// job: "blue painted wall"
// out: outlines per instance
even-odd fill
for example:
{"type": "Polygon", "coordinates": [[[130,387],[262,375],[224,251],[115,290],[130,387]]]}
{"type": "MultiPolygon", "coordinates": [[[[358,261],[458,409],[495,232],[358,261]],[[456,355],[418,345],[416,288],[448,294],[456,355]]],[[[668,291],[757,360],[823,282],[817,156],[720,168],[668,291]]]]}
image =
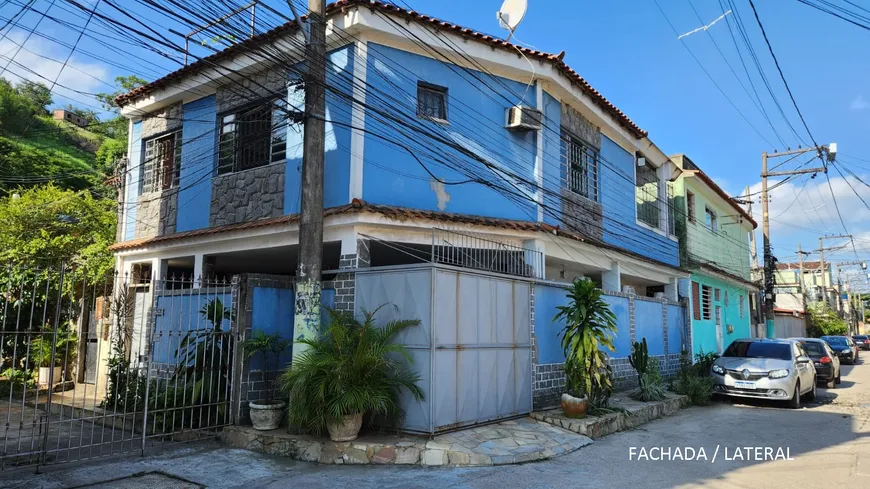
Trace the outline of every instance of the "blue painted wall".
{"type": "Polygon", "coordinates": [[[124,240],[132,240],[135,236],[136,212],[137,201],[139,193],[141,164],[142,162],[142,148],[141,133],[142,123],[139,121],[133,123],[130,135],[131,144],[126,181],[125,211],[126,209],[124,240]]]}
{"type": "Polygon", "coordinates": [[[681,353],[685,320],[685,308],[681,306],[671,305],[667,305],[667,320],[668,342],[668,354],[675,354],[681,353]]]}
{"type": "MultiPolygon", "coordinates": [[[[280,333],[283,338],[292,339],[294,330],[295,298],[293,289],[266,287],[253,287],[252,321],[252,331],[261,331],[267,334],[280,333]]],[[[322,289],[321,304],[328,307],[334,307],[335,295],[335,289],[322,289]]],[[[292,347],[288,348],[279,358],[278,369],[282,368],[292,360],[292,347]]],[[[261,370],[265,367],[262,357],[258,355],[250,360],[250,369],[255,370],[261,370]]],[[[327,311],[323,309],[321,315],[321,323],[325,325],[329,319],[327,311]]]]}
{"type": "MultiPolygon", "coordinates": [[[[367,102],[387,107],[408,125],[425,128],[493,164],[534,182],[534,162],[536,150],[536,136],[534,132],[515,132],[504,129],[505,107],[521,102],[516,94],[525,95],[527,105],[535,105],[535,89],[524,84],[475,72],[478,81],[462,70],[453,68],[444,62],[369,42],[368,46],[367,81],[373,88],[390,94],[395,100],[377,101],[373,96],[367,102]],[[448,88],[447,105],[448,125],[416,118],[416,97],[418,80],[448,88]]],[[[365,159],[363,174],[363,199],[369,202],[430,210],[532,221],[537,219],[534,188],[522,187],[523,196],[517,204],[499,192],[478,183],[446,185],[439,205],[437,186],[423,165],[444,182],[455,183],[467,180],[469,176],[447,168],[443,162],[452,166],[469,168],[487,181],[505,183],[494,170],[489,170],[479,161],[456,150],[417,135],[409,130],[401,134],[393,127],[398,124],[381,122],[382,116],[370,113],[366,116],[365,159]],[[404,149],[380,139],[377,135],[398,139],[418,156],[419,162],[404,149]]]]}
{"type": "Polygon", "coordinates": [[[600,154],[599,185],[603,215],[604,242],[620,247],[647,257],[675,266],[679,265],[677,242],[641,226],[636,222],[634,171],[635,160],[633,155],[603,135],[600,154]]]}
{"type": "MultiPolygon", "coordinates": [[[[177,363],[176,353],[186,334],[191,331],[208,329],[212,328],[212,323],[202,316],[199,312],[208,302],[216,298],[222,301],[225,307],[229,307],[231,303],[231,292],[219,293],[194,292],[177,295],[165,295],[157,297],[157,309],[163,312],[156,317],[156,327],[154,332],[153,355],[154,361],[158,363],[177,363]]],[[[222,324],[222,329],[226,331],[230,326],[230,321],[226,318],[222,324]]]]}
{"type": "MultiPolygon", "coordinates": [[[[563,287],[537,284],[535,288],[535,335],[538,352],[538,364],[563,363],[565,358],[561,347],[559,334],[564,326],[564,322],[554,322],[553,318],[557,313],[557,307],[568,305],[567,290],[563,287]]],[[[611,357],[617,358],[629,356],[631,349],[629,314],[629,306],[628,299],[624,298],[604,295],[603,299],[610,305],[611,311],[617,316],[617,326],[618,330],[614,338],[615,352],[608,352],[611,357]]],[[[662,328],[661,315],[661,309],[659,315],[658,327],[661,335],[662,328]]]]}
{"type": "Polygon", "coordinates": [[[617,332],[613,341],[615,349],[615,352],[610,352],[610,356],[616,358],[626,357],[630,355],[631,351],[631,346],[629,308],[629,302],[627,298],[603,295],[602,297],[610,306],[612,312],[616,315],[617,321],[617,332]]]}
{"type": "MultiPolygon", "coordinates": [[[[353,46],[349,45],[329,53],[329,63],[327,67],[327,83],[331,88],[326,95],[326,107],[324,173],[324,207],[331,207],[347,204],[349,200],[352,105],[344,95],[353,96],[352,87],[354,63],[354,53],[353,46]],[[332,90],[337,90],[342,93],[338,94],[332,90]]],[[[304,132],[301,123],[288,126],[286,171],[285,176],[284,211],[289,214],[299,213],[301,203],[301,176],[304,132]]],[[[304,91],[291,86],[288,96],[289,104],[299,110],[304,109],[304,91]]],[[[299,79],[295,75],[290,83],[299,79]]]]}
{"type": "Polygon", "coordinates": [[[182,160],[180,172],[177,219],[176,230],[179,232],[208,227],[209,223],[212,178],[214,174],[216,151],[215,133],[216,129],[216,111],[215,96],[208,96],[183,105],[184,120],[182,130],[182,160]]]}
{"type": "Polygon", "coordinates": [[[535,285],[535,331],[538,354],[538,364],[562,363],[565,359],[558,335],[564,326],[564,322],[554,322],[553,318],[557,312],[557,307],[567,305],[566,289],[561,287],[553,286],[535,285]]]}
{"type": "Polygon", "coordinates": [[[561,125],[561,103],[545,91],[543,97],[544,113],[543,146],[544,158],[543,169],[544,203],[543,218],[544,222],[553,225],[560,225],[562,221],[561,188],[565,179],[566,170],[561,158],[562,150],[562,141],[560,137],[561,125]]]}
{"type": "Polygon", "coordinates": [[[649,354],[654,355],[661,355],[665,353],[664,344],[664,331],[662,317],[664,304],[660,302],[655,302],[635,299],[635,335],[636,341],[640,341],[646,337],[649,354]]]}

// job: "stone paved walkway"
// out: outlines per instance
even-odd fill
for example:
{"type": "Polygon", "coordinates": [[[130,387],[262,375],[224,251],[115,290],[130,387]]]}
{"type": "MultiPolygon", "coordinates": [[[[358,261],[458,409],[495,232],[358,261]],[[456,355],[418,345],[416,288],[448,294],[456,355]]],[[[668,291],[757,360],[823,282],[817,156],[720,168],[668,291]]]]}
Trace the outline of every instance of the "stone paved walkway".
{"type": "Polygon", "coordinates": [[[483,466],[513,464],[542,460],[574,451],[593,442],[590,438],[528,417],[436,436],[432,440],[420,437],[374,435],[362,436],[353,442],[345,443],[333,442],[324,437],[290,435],[283,429],[265,432],[258,432],[249,427],[226,427],[221,436],[222,441],[231,446],[323,464],[381,464],[439,466],[483,466]]]}

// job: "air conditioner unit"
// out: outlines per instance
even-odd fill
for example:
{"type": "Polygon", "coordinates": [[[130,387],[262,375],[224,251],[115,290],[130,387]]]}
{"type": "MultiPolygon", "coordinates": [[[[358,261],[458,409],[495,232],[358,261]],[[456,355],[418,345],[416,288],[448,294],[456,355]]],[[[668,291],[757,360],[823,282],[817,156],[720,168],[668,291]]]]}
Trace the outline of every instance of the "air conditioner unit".
{"type": "Polygon", "coordinates": [[[529,107],[518,105],[506,109],[506,128],[513,130],[523,131],[540,130],[542,126],[543,115],[541,111],[529,107]]]}

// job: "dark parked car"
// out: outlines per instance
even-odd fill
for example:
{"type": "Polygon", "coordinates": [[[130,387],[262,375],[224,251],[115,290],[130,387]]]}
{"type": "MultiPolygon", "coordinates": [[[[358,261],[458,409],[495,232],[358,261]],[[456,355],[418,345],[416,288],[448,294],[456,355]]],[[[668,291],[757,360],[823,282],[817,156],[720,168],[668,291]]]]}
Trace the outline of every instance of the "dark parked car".
{"type": "Polygon", "coordinates": [[[856,346],[848,336],[822,336],[821,339],[825,341],[830,347],[837,354],[841,361],[850,364],[854,364],[858,357],[858,350],[856,346]]]}
{"type": "Polygon", "coordinates": [[[810,338],[796,338],[801,344],[814,363],[817,375],[817,381],[832,387],[835,384],[840,384],[841,380],[840,361],[837,355],[826,342],[820,339],[810,338]]]}
{"type": "Polygon", "coordinates": [[[853,340],[860,349],[866,350],[870,350],[870,336],[866,335],[854,335],[852,338],[853,340]]]}

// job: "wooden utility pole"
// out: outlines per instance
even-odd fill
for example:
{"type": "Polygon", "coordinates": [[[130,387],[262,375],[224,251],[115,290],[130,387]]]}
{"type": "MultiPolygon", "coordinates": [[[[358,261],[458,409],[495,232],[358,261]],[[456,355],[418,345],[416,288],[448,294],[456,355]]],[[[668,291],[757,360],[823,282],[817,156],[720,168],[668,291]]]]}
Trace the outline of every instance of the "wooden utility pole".
{"type": "Polygon", "coordinates": [[[762,204],[763,235],[764,273],[765,309],[766,325],[766,334],[767,338],[773,338],[775,334],[774,322],[775,318],[774,310],[775,304],[775,280],[774,259],[771,252],[770,235],[768,192],[767,177],[805,174],[813,174],[827,171],[826,167],[772,172],[768,172],[768,158],[774,158],[815,152],[824,161],[832,161],[836,150],[836,145],[832,144],[828,146],[818,146],[768,154],[765,150],[762,154],[762,170],[761,174],[762,182],[761,196],[762,204]]]}
{"type": "MultiPolygon", "coordinates": [[[[320,331],[323,232],[324,167],[325,137],[325,108],[326,38],[325,0],[308,0],[308,27],[305,54],[307,67],[305,82],[305,117],[304,124],[298,266],[296,278],[294,338],[315,339],[320,331]]],[[[304,345],[294,342],[292,354],[295,360],[305,349],[304,345]]]]}

